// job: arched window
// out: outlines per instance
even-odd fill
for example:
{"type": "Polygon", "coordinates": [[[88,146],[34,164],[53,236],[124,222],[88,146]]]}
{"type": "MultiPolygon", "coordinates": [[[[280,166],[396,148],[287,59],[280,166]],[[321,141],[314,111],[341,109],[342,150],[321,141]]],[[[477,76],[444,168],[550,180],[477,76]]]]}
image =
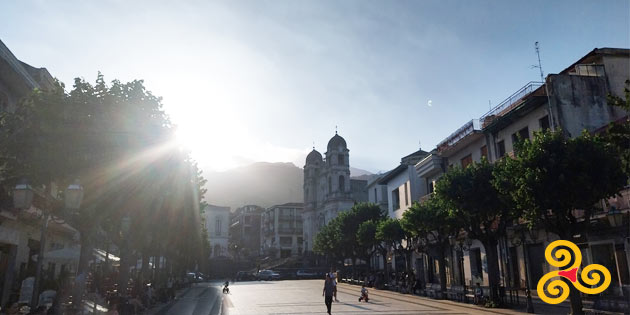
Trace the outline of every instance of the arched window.
{"type": "Polygon", "coordinates": [[[343,154],[339,154],[338,157],[338,165],[345,165],[344,158],[343,154]]]}
{"type": "Polygon", "coordinates": [[[328,180],[328,191],[330,195],[332,192],[332,184],[331,177],[329,177],[328,180]]]}
{"type": "Polygon", "coordinates": [[[218,244],[217,243],[214,247],[213,255],[214,257],[218,257],[221,256],[222,252],[221,254],[221,246],[218,244]]]}
{"type": "Polygon", "coordinates": [[[342,176],[339,176],[339,191],[344,192],[345,190],[345,180],[344,176],[340,175],[342,176]]]}

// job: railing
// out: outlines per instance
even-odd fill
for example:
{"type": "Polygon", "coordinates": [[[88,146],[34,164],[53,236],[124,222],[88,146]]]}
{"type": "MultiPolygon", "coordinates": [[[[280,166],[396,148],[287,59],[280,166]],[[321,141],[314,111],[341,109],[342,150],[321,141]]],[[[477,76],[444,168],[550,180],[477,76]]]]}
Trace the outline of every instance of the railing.
{"type": "Polygon", "coordinates": [[[516,103],[520,100],[534,91],[538,88],[544,84],[540,82],[531,81],[493,108],[479,119],[480,121],[484,122],[486,118],[493,115],[497,115],[516,103]]]}
{"type": "Polygon", "coordinates": [[[442,150],[455,144],[468,135],[472,133],[476,130],[480,130],[479,120],[473,119],[465,124],[457,130],[444,140],[437,145],[438,151],[442,151],[442,150]]]}

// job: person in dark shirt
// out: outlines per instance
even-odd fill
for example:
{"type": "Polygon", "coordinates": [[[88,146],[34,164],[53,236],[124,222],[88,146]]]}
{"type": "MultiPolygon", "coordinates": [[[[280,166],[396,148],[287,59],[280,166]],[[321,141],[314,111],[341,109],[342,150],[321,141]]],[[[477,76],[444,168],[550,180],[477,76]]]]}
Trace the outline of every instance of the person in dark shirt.
{"type": "Polygon", "coordinates": [[[323,290],[323,294],[322,294],[325,298],[325,306],[326,304],[328,314],[331,314],[331,306],[332,304],[334,291],[335,287],[331,278],[329,274],[327,274],[323,290]]]}

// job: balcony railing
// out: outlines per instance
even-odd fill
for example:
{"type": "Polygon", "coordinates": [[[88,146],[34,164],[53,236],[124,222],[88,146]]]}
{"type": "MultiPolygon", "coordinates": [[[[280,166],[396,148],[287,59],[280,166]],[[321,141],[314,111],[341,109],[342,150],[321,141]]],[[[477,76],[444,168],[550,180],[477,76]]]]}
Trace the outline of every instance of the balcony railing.
{"type": "Polygon", "coordinates": [[[472,133],[476,130],[480,130],[479,120],[473,119],[465,124],[437,145],[438,152],[452,146],[468,135],[472,133]]]}
{"type": "Polygon", "coordinates": [[[500,114],[508,110],[519,101],[527,96],[544,84],[540,82],[531,81],[493,108],[488,112],[482,116],[479,120],[485,124],[486,117],[495,116],[500,116],[500,114]]]}

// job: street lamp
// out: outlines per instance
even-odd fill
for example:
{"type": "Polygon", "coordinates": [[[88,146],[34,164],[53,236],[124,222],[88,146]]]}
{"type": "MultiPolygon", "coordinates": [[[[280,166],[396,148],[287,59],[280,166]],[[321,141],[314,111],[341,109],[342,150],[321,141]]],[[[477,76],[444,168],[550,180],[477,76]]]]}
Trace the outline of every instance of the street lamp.
{"type": "Polygon", "coordinates": [[[64,196],[65,202],[65,208],[72,210],[79,210],[84,194],[83,189],[78,180],[77,180],[66,188],[64,196]]]}
{"type": "MultiPolygon", "coordinates": [[[[37,260],[35,280],[33,286],[33,290],[31,300],[31,307],[36,307],[38,303],[39,292],[39,287],[44,256],[44,252],[46,241],[46,232],[51,214],[52,201],[50,193],[45,193],[46,205],[42,212],[45,212],[40,232],[40,243],[38,256],[37,260]]],[[[19,184],[16,185],[13,191],[13,199],[14,207],[18,209],[27,209],[31,207],[34,195],[33,190],[26,180],[22,180],[19,184]]],[[[66,205],[69,209],[78,210],[83,197],[83,190],[78,181],[74,184],[69,186],[66,190],[66,194],[64,197],[66,205]]],[[[52,183],[50,187],[52,194],[52,183]]]]}
{"type": "Polygon", "coordinates": [[[23,180],[18,184],[17,184],[13,190],[13,198],[14,208],[19,209],[27,209],[31,207],[33,199],[34,194],[32,189],[30,185],[25,181],[27,180],[23,180]]]}
{"type": "MultiPolygon", "coordinates": [[[[524,231],[521,227],[520,232],[520,238],[515,233],[511,238],[511,242],[513,246],[517,247],[523,244],[524,262],[524,267],[526,282],[526,304],[528,313],[534,313],[534,309],[533,302],[531,296],[531,289],[530,281],[528,273],[528,263],[529,257],[526,245],[527,243],[524,231]]],[[[535,241],[537,238],[537,231],[530,229],[528,232],[532,241],[535,241]]]]}

